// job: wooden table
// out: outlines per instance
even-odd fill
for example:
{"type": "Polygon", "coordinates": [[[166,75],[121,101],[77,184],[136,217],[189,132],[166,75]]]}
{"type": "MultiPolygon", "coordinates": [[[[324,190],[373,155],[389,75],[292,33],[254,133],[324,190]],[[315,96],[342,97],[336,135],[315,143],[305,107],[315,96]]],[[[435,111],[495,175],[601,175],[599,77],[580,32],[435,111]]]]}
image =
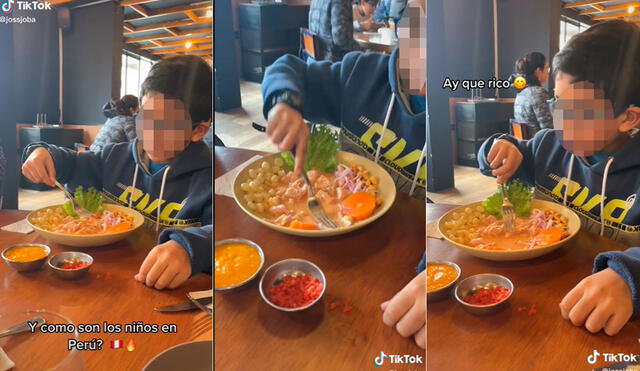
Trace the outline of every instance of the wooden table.
{"type": "MultiPolygon", "coordinates": [[[[494,262],[473,257],[440,240],[429,238],[427,246],[428,260],[445,260],[455,262],[462,268],[462,278],[481,273],[496,273],[506,276],[514,283],[515,289],[509,306],[502,312],[486,317],[476,316],[467,312],[452,298],[427,305],[428,334],[427,339],[427,367],[429,371],[454,370],[585,370],[613,363],[604,361],[601,355],[595,365],[587,364],[587,358],[595,349],[599,352],[640,354],[640,325],[637,321],[628,323],[616,336],[610,337],[603,332],[592,334],[582,327],[576,327],[562,318],[558,305],[564,296],[583,278],[591,273],[594,257],[601,252],[611,250],[625,250],[625,246],[590,233],[580,232],[576,238],[560,249],[537,259],[519,262],[494,262]],[[536,305],[537,314],[529,316],[528,311],[532,303],[536,305]],[[518,313],[517,308],[526,306],[527,310],[518,313]]],[[[428,221],[434,221],[455,206],[427,204],[428,221]]]]}
{"type": "MultiPolygon", "coordinates": [[[[382,322],[381,303],[390,298],[416,275],[415,268],[424,250],[425,221],[424,202],[398,193],[395,203],[385,216],[365,228],[343,236],[313,239],[290,236],[272,230],[256,222],[242,212],[232,198],[216,195],[215,201],[216,241],[236,237],[249,239],[259,244],[265,252],[265,267],[286,258],[302,258],[312,261],[322,269],[327,278],[327,289],[322,300],[307,311],[291,313],[279,312],[262,301],[255,281],[240,292],[215,294],[215,368],[223,370],[345,370],[390,369],[373,367],[374,358],[383,351],[387,354],[424,356],[424,350],[417,347],[411,338],[404,338],[382,322]],[[341,307],[329,311],[330,303],[349,299],[354,309],[344,314],[341,307]]],[[[257,153],[252,151],[215,147],[215,170],[216,178],[232,169],[257,153]]]]}
{"type": "Polygon", "coordinates": [[[354,32],[354,39],[358,44],[364,48],[374,51],[380,52],[388,54],[392,53],[398,44],[397,39],[391,40],[383,38],[381,34],[374,34],[363,32],[354,32]]]}
{"type": "MultiPolygon", "coordinates": [[[[86,277],[75,281],[59,280],[47,267],[35,272],[19,273],[0,261],[0,315],[35,309],[43,309],[61,314],[71,320],[75,325],[107,322],[122,325],[123,332],[119,334],[93,333],[80,334],[80,340],[89,341],[95,338],[103,340],[102,351],[78,351],[79,361],[86,370],[139,370],[157,354],[175,345],[194,340],[212,339],[212,318],[201,311],[187,311],[168,314],[155,311],[154,307],[172,304],[188,300],[186,292],[210,289],[212,285],[211,275],[199,274],[177,289],[160,291],[148,288],[133,279],[147,253],[156,244],[156,233],[148,230],[140,230],[129,239],[106,247],[84,248],[71,248],[49,243],[35,233],[25,234],[0,231],[0,249],[19,243],[44,243],[51,247],[53,254],[65,251],[82,251],[91,254],[95,261],[86,277]],[[178,332],[170,334],[138,334],[124,333],[124,325],[136,321],[141,321],[147,324],[176,324],[178,332]],[[119,339],[126,343],[131,339],[137,348],[130,353],[124,349],[114,350],[110,348],[110,341],[119,339]],[[111,279],[104,278],[108,272],[111,279]]],[[[24,218],[28,211],[4,211],[0,212],[0,225],[6,225],[24,218]]],[[[11,357],[9,338],[0,339],[0,344],[11,357]]],[[[42,365],[31,365],[26,368],[15,367],[12,371],[44,369],[42,365]]],[[[67,342],[53,346],[67,348],[67,342]]]]}

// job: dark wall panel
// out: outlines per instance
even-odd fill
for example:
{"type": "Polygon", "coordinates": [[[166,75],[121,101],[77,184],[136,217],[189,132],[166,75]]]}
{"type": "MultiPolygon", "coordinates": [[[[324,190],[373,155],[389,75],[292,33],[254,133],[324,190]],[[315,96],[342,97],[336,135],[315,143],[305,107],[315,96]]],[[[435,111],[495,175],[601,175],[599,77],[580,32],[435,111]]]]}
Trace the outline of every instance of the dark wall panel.
{"type": "MultiPolygon", "coordinates": [[[[499,73],[501,78],[506,79],[514,72],[515,61],[530,52],[537,51],[543,53],[549,61],[558,50],[559,40],[559,28],[561,5],[560,0],[540,0],[536,1],[524,0],[498,0],[499,73]]],[[[500,90],[500,97],[515,97],[517,89],[500,90]]]]}
{"type": "Polygon", "coordinates": [[[105,120],[100,108],[107,100],[120,94],[120,69],[123,44],[122,33],[123,11],[117,4],[110,2],[71,10],[71,28],[64,31],[64,124],[103,124],[105,120]]]}

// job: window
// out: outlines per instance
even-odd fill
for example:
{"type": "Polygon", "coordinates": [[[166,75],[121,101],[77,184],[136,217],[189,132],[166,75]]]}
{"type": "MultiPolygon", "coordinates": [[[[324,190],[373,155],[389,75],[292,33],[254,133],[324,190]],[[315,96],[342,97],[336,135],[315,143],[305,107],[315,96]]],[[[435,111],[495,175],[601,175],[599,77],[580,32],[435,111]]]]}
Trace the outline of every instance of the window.
{"type": "Polygon", "coordinates": [[[121,81],[121,92],[120,97],[128,94],[132,94],[139,98],[140,87],[147,75],[153,63],[151,60],[127,52],[122,54],[121,81]]]}
{"type": "Polygon", "coordinates": [[[572,36],[584,31],[591,26],[572,19],[565,16],[561,16],[560,27],[560,33],[559,48],[562,49],[565,43],[570,40],[572,36]]]}

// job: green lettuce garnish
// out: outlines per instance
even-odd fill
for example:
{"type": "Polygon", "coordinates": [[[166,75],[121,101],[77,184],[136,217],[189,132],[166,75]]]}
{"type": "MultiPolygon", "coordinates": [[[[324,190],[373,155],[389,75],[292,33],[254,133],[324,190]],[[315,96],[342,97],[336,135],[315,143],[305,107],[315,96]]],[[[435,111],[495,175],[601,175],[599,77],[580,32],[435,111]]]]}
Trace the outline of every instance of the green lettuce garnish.
{"type": "MultiPolygon", "coordinates": [[[[335,171],[337,167],[337,162],[335,156],[339,148],[338,135],[330,129],[325,126],[318,126],[311,136],[309,140],[305,159],[304,170],[308,171],[312,169],[331,173],[335,171]]],[[[284,152],[281,156],[285,164],[289,169],[293,169],[295,165],[294,157],[291,152],[284,152]]]]}
{"type": "MultiPolygon", "coordinates": [[[[78,206],[87,211],[91,213],[103,213],[104,211],[102,204],[103,204],[103,198],[102,194],[98,192],[91,186],[87,191],[84,191],[82,186],[78,186],[74,193],[74,198],[78,206]]],[[[73,204],[69,199],[63,204],[63,208],[66,214],[77,219],[78,215],[73,208],[73,204]]]]}
{"type": "MultiPolygon", "coordinates": [[[[505,185],[507,197],[514,207],[516,215],[522,217],[527,217],[531,215],[532,210],[532,206],[531,202],[534,195],[534,188],[523,183],[517,179],[504,184],[505,185]]],[[[497,191],[482,202],[482,206],[487,213],[501,219],[502,217],[502,196],[500,190],[497,191]]]]}

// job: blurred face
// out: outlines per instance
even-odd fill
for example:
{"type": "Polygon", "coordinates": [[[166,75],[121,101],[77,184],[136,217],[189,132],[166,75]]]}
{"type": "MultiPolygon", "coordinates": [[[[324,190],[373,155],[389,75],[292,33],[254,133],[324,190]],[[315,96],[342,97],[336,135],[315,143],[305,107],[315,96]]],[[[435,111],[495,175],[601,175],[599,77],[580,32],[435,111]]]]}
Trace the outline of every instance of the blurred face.
{"type": "Polygon", "coordinates": [[[162,163],[167,162],[175,157],[185,149],[191,141],[192,133],[192,121],[188,111],[180,100],[166,98],[160,93],[153,92],[143,96],[139,113],[136,119],[136,130],[137,136],[141,142],[144,150],[152,161],[162,163]]]}
{"type": "Polygon", "coordinates": [[[402,83],[408,82],[404,87],[410,95],[424,95],[426,83],[426,16],[423,9],[425,3],[409,2],[405,10],[397,28],[399,51],[399,72],[402,83]]]}
{"type": "Polygon", "coordinates": [[[624,114],[619,118],[615,117],[611,101],[605,98],[604,91],[595,87],[592,83],[585,81],[572,83],[572,76],[560,72],[556,77],[556,95],[557,99],[553,111],[553,120],[554,128],[561,131],[560,136],[563,147],[579,156],[591,156],[596,152],[601,151],[618,137],[621,131],[619,127],[624,119],[624,114]]]}

